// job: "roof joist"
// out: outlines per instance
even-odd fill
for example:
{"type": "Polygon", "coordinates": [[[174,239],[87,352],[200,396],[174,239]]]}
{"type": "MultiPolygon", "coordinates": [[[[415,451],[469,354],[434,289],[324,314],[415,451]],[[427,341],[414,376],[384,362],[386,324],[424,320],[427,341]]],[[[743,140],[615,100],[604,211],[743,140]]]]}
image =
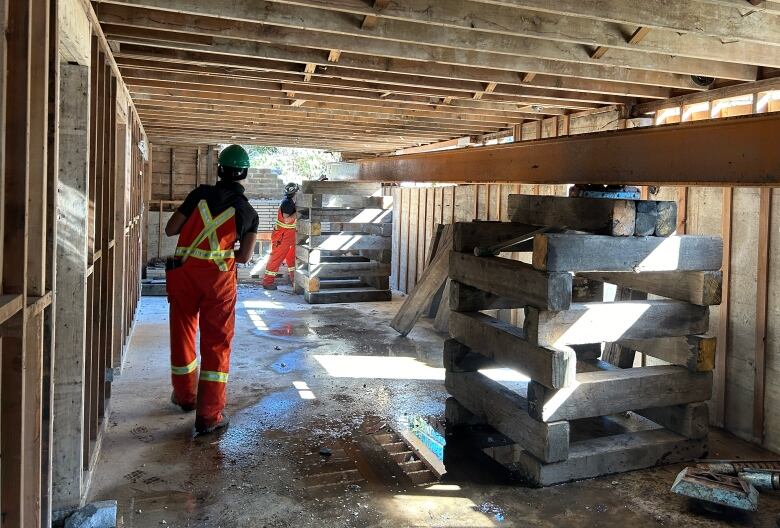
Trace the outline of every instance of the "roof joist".
{"type": "MultiPolygon", "coordinates": [[[[186,34],[190,36],[209,36],[214,38],[212,47],[228,45],[231,41],[237,46],[262,42],[274,45],[337,49],[343,53],[464,65],[478,64],[499,70],[544,72],[558,75],[598,79],[617,79],[629,82],[692,89],[696,87],[688,76],[692,74],[747,81],[756,79],[757,73],[755,66],[687,58],[658,54],[654,55],[616,50],[599,60],[591,59],[585,47],[547,40],[488,34],[465,30],[430,31],[429,26],[389,20],[381,26],[383,38],[379,38],[379,27],[369,33],[360,29],[339,13],[263,2],[258,6],[223,0],[200,2],[182,0],[174,5],[187,8],[184,14],[138,8],[131,8],[102,3],[99,13],[104,29],[112,38],[134,36],[145,38],[163,38],[182,39],[182,35],[164,36],[152,30],[186,34]],[[232,18],[216,18],[230,12],[232,18]]],[[[168,0],[136,0],[138,5],[152,5],[156,8],[171,6],[168,0]]],[[[193,38],[193,45],[203,45],[193,38]]]]}

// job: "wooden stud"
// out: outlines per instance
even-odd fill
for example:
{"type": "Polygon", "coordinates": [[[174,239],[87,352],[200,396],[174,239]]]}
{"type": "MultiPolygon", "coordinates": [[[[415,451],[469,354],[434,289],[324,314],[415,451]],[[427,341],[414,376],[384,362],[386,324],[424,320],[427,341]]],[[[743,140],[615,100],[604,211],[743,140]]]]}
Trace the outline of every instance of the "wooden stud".
{"type": "Polygon", "coordinates": [[[724,278],[722,286],[722,300],[719,310],[718,324],[716,365],[714,373],[714,414],[713,421],[715,425],[724,426],[726,418],[727,385],[726,381],[728,372],[729,329],[730,309],[730,297],[731,241],[733,201],[733,188],[724,186],[722,201],[722,217],[721,234],[723,241],[723,249],[722,270],[724,278]]]}
{"type": "Polygon", "coordinates": [[[757,267],[755,332],[755,365],[753,401],[753,436],[762,444],[764,439],[766,366],[766,343],[768,326],[767,319],[768,304],[769,260],[769,249],[771,241],[770,221],[772,213],[772,188],[761,188],[760,192],[758,248],[757,267]]]}

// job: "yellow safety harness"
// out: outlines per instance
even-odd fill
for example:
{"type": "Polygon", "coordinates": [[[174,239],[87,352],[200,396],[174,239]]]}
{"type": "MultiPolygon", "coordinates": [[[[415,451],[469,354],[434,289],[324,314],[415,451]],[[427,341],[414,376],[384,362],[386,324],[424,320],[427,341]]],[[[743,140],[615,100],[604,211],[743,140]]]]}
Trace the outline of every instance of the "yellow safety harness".
{"type": "Polygon", "coordinates": [[[189,247],[178,246],[175,251],[175,256],[181,258],[183,263],[189,257],[213,261],[221,271],[228,271],[228,266],[224,259],[234,258],[234,253],[233,249],[221,249],[219,243],[216,233],[217,229],[235,215],[235,208],[231,207],[227,209],[215,218],[213,218],[207,204],[206,200],[201,200],[198,204],[198,209],[204,226],[202,230],[189,247]],[[196,247],[208,238],[210,250],[201,249],[196,247]]]}

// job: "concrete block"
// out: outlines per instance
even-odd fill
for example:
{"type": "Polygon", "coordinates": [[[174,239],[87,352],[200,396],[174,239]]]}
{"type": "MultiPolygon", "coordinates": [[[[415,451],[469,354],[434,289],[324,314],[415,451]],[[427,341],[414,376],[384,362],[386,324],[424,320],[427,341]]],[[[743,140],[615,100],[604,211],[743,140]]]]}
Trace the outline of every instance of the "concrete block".
{"type": "Polygon", "coordinates": [[[117,516],[117,500],[108,500],[89,504],[78,510],[65,520],[64,528],[116,528],[117,516]]]}

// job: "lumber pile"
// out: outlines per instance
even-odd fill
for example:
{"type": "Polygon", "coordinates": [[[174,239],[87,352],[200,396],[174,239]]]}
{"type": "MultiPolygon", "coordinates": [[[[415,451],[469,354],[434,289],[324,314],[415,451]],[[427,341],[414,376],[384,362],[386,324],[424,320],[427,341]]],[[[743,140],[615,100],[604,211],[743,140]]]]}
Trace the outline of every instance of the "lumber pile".
{"type": "Polygon", "coordinates": [[[444,345],[445,386],[451,396],[446,403],[447,425],[464,432],[464,425],[489,425],[512,442],[484,451],[521,474],[534,485],[543,486],[698,458],[707,452],[708,412],[706,402],[711,396],[716,339],[707,335],[709,306],[720,303],[722,243],[719,237],[672,235],[668,227],[676,222],[669,203],[534,196],[510,196],[510,218],[524,221],[526,233],[547,225],[560,231],[535,234],[523,262],[495,256],[475,256],[473,240],[490,240],[496,228],[471,222],[466,230],[455,225],[454,249],[449,256],[450,339],[444,345]],[[523,308],[522,328],[491,316],[489,310],[523,308]],[[483,369],[508,367],[523,375],[510,381],[483,369]],[[603,302],[603,283],[619,286],[615,302],[603,302]],[[636,351],[658,359],[653,366],[635,366],[636,351]],[[637,211],[656,211],[653,221],[638,220],[637,211]]]}
{"type": "Polygon", "coordinates": [[[303,294],[306,301],[312,304],[381,301],[392,300],[389,285],[392,227],[392,197],[381,196],[381,184],[369,182],[325,181],[304,181],[297,205],[303,216],[298,221],[296,248],[295,292],[303,294]]]}

